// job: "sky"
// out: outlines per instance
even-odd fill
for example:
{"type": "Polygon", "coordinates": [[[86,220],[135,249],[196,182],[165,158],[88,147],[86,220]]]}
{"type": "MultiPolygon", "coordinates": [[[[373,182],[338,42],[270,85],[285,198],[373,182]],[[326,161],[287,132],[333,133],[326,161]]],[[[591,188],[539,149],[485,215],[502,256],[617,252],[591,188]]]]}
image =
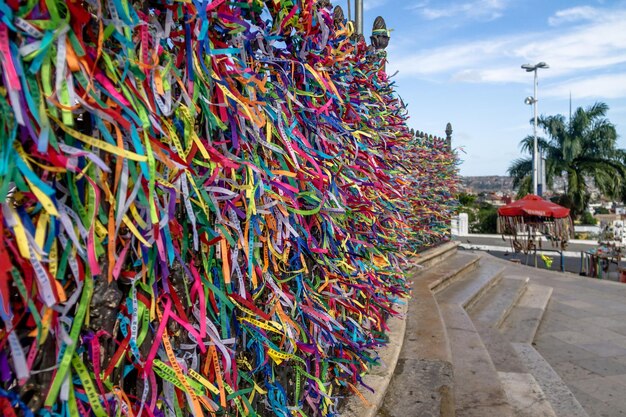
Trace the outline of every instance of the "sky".
{"type": "MultiPolygon", "coordinates": [[[[373,20],[379,15],[383,16],[392,32],[388,53],[388,71],[396,85],[396,91],[408,105],[410,127],[443,137],[446,123],[451,122],[453,130],[453,146],[460,149],[462,175],[504,175],[513,160],[523,156],[518,143],[527,135],[532,135],[532,107],[524,103],[525,97],[533,95],[533,75],[520,68],[521,64],[546,62],[551,68],[539,70],[538,111],[540,115],[569,114],[571,93],[572,109],[589,106],[600,100],[610,106],[607,116],[617,127],[619,148],[626,148],[626,1],[528,0],[469,0],[447,1],[423,0],[364,0],[364,33],[369,40],[373,20]]],[[[341,5],[347,13],[347,0],[337,0],[333,3],[341,5]]]]}

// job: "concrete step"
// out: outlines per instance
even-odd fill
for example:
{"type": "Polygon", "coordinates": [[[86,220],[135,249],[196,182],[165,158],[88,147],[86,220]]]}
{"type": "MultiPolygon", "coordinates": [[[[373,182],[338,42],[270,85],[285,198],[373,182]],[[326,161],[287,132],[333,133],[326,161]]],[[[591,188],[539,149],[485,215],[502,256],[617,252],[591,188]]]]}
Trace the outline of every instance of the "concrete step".
{"type": "Polygon", "coordinates": [[[451,353],[445,326],[434,294],[431,288],[444,280],[452,278],[461,270],[473,267],[479,257],[453,253],[448,255],[445,265],[441,263],[429,268],[414,268],[407,278],[413,282],[412,296],[408,303],[408,309],[404,339],[397,363],[383,402],[377,415],[388,417],[431,416],[454,417],[454,408],[451,353]]]}
{"type": "Polygon", "coordinates": [[[479,265],[472,270],[457,276],[458,277],[436,295],[439,302],[458,304],[467,309],[476,303],[481,297],[485,293],[498,284],[502,277],[503,267],[499,265],[491,263],[487,263],[479,265]]]}
{"type": "Polygon", "coordinates": [[[380,359],[380,366],[373,367],[370,372],[362,376],[362,383],[365,385],[357,387],[360,394],[349,397],[346,402],[342,404],[340,413],[342,417],[374,417],[383,402],[391,380],[398,363],[399,354],[401,350],[405,333],[406,325],[406,316],[408,308],[407,303],[395,305],[395,309],[400,313],[401,317],[392,317],[388,320],[387,324],[389,328],[388,334],[389,338],[389,343],[378,351],[380,359]]]}
{"type": "Polygon", "coordinates": [[[378,415],[388,417],[429,416],[454,417],[454,409],[451,353],[447,333],[434,295],[428,287],[428,283],[417,276],[414,286],[412,296],[408,303],[408,310],[404,340],[394,372],[378,415]]]}
{"type": "MultiPolygon", "coordinates": [[[[412,262],[415,267],[409,268],[408,279],[414,283],[412,297],[398,308],[405,320],[393,318],[389,321],[390,331],[390,343],[379,352],[382,366],[373,368],[371,372],[363,377],[364,384],[374,389],[374,393],[364,388],[359,388],[360,395],[350,397],[341,410],[341,415],[349,417],[372,417],[376,415],[405,417],[409,415],[435,415],[443,417],[454,417],[454,405],[452,397],[452,370],[451,357],[444,325],[436,302],[430,287],[439,278],[426,273],[435,266],[454,256],[457,252],[458,242],[448,242],[421,253],[412,262]],[[362,399],[372,405],[367,407],[362,399]]],[[[464,269],[479,258],[462,256],[454,263],[464,269]]],[[[452,277],[455,271],[446,271],[447,276],[452,277]]]]}
{"type": "Polygon", "coordinates": [[[514,417],[514,413],[508,401],[497,372],[493,364],[490,356],[480,336],[462,305],[451,303],[440,303],[440,308],[445,324],[452,356],[455,409],[456,417],[514,417]]]}
{"type": "Polygon", "coordinates": [[[536,284],[530,284],[525,292],[501,326],[501,331],[506,338],[511,342],[518,343],[532,343],[551,296],[553,288],[536,284]]]}
{"type": "Polygon", "coordinates": [[[416,255],[412,260],[412,262],[425,268],[428,268],[442,262],[449,257],[455,254],[460,243],[455,241],[451,241],[440,245],[434,248],[429,249],[423,252],[416,255]]]}
{"type": "Polygon", "coordinates": [[[546,360],[537,352],[531,344],[525,343],[511,343],[520,359],[533,376],[548,400],[557,417],[590,417],[583,408],[567,386],[546,360]]]}
{"type": "Polygon", "coordinates": [[[505,372],[499,372],[498,374],[506,393],[509,404],[512,406],[516,417],[557,417],[545,394],[533,376],[529,373],[505,372]]]}
{"type": "Polygon", "coordinates": [[[529,278],[525,277],[509,276],[504,276],[500,283],[489,290],[483,297],[479,303],[469,310],[470,316],[475,323],[479,322],[498,329],[502,323],[527,289],[529,278]]]}
{"type": "Polygon", "coordinates": [[[481,256],[476,254],[457,252],[449,257],[443,262],[431,267],[419,274],[421,280],[427,283],[429,289],[435,293],[438,293],[453,283],[466,272],[475,268],[481,256]]]}
{"type": "Polygon", "coordinates": [[[497,417],[514,416],[492,360],[479,332],[475,327],[466,310],[475,304],[482,302],[481,296],[500,283],[504,266],[487,262],[462,272],[436,295],[445,325],[451,351],[454,374],[453,380],[456,416],[499,416],[497,417]]]}
{"type": "Polygon", "coordinates": [[[510,373],[509,372],[523,373],[528,372],[524,365],[518,357],[510,342],[501,334],[499,330],[485,323],[478,322],[474,322],[475,327],[479,333],[495,367],[498,372],[510,373]]]}
{"type": "MultiPolygon", "coordinates": [[[[375,416],[384,417],[431,416],[441,417],[455,417],[453,388],[452,387],[452,366],[450,362],[425,359],[409,358],[399,359],[394,373],[381,406],[375,416]]],[[[361,406],[361,413],[354,416],[363,417],[369,415],[361,406]]]]}

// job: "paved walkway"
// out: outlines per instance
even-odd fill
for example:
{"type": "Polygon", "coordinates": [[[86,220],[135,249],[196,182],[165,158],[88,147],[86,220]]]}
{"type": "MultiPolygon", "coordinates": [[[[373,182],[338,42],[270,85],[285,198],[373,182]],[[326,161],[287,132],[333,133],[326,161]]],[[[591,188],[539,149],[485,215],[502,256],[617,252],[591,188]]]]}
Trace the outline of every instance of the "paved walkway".
{"type": "MultiPolygon", "coordinates": [[[[571,390],[590,417],[609,417],[626,416],[626,284],[612,282],[537,269],[537,273],[530,276],[531,282],[552,287],[553,293],[535,339],[535,348],[550,364],[571,390]]],[[[509,266],[513,270],[521,267],[509,266]]]]}
{"type": "MultiPolygon", "coordinates": [[[[453,236],[453,241],[459,241],[463,248],[470,250],[477,250],[490,253],[504,259],[517,258],[524,264],[528,262],[533,265],[534,260],[533,256],[526,257],[526,255],[513,253],[508,239],[503,239],[501,235],[472,234],[465,236],[453,236]]],[[[564,256],[565,270],[577,274],[581,271],[581,252],[589,250],[597,247],[597,241],[589,240],[570,240],[564,256]]],[[[538,265],[543,269],[550,269],[554,271],[560,271],[560,255],[555,252],[546,252],[547,255],[553,259],[552,268],[546,268],[544,263],[539,258],[538,265]]],[[[619,277],[617,265],[611,263],[609,276],[611,280],[618,281],[619,277]]],[[[543,248],[548,249],[552,248],[551,244],[547,242],[543,242],[543,248]]],[[[625,256],[619,265],[626,268],[626,257],[625,256]]]]}

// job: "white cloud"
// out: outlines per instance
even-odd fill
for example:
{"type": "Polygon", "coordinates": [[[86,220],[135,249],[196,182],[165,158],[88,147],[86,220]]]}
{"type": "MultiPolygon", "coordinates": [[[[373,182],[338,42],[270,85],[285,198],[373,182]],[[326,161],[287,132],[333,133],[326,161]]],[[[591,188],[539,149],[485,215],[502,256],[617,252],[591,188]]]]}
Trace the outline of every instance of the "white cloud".
{"type": "MultiPolygon", "coordinates": [[[[594,9],[585,13],[586,8],[576,11],[570,9],[554,14],[562,19],[568,19],[583,15],[590,20],[542,32],[518,34],[469,42],[458,43],[412,53],[405,48],[390,50],[390,71],[400,70],[399,77],[425,77],[433,79],[478,83],[528,82],[528,77],[520,68],[520,64],[544,61],[550,65],[550,69],[541,71],[541,78],[560,82],[567,77],[578,77],[589,74],[585,78],[590,83],[580,83],[598,91],[611,90],[606,97],[626,97],[626,83],[620,74],[612,75],[618,68],[622,73],[626,62],[626,32],[623,25],[626,20],[626,10],[594,9]],[[611,88],[601,80],[610,80],[622,83],[611,88]],[[593,78],[600,69],[605,76],[593,78]]],[[[555,88],[554,92],[564,92],[555,88]]]]}
{"type": "Polygon", "coordinates": [[[534,59],[550,59],[550,64],[555,68],[569,72],[585,69],[604,67],[626,62],[626,31],[624,31],[624,21],[626,17],[626,11],[613,11],[607,10],[597,15],[592,22],[576,26],[564,31],[550,32],[538,35],[536,39],[526,45],[520,45],[515,52],[519,56],[534,59]]]}
{"type": "MultiPolygon", "coordinates": [[[[368,11],[382,6],[388,3],[389,0],[364,0],[363,7],[364,11],[368,11]]],[[[349,0],[347,1],[351,1],[353,0],[349,0]]]]}
{"type": "Polygon", "coordinates": [[[587,6],[578,6],[580,7],[575,7],[558,11],[552,16],[548,20],[549,25],[554,26],[560,25],[560,24],[576,22],[587,20],[591,20],[599,15],[599,11],[593,7],[587,6]]]}
{"type": "Polygon", "coordinates": [[[582,98],[615,98],[626,97],[626,73],[602,75],[593,77],[577,78],[564,81],[555,85],[549,86],[543,90],[542,94],[548,97],[567,97],[571,93],[573,98],[577,99],[582,98]]]}
{"type": "Polygon", "coordinates": [[[506,7],[506,0],[472,0],[463,2],[455,2],[445,7],[430,7],[427,2],[423,2],[409,6],[408,8],[416,11],[424,18],[430,20],[458,17],[474,19],[483,19],[492,20],[501,16],[503,11],[506,7]]]}
{"type": "Polygon", "coordinates": [[[484,69],[489,65],[492,71],[496,69],[490,61],[503,58],[514,46],[519,44],[520,40],[516,38],[501,38],[491,40],[470,42],[425,50],[412,54],[407,54],[406,51],[393,50],[393,53],[399,55],[390,57],[390,68],[401,70],[401,76],[422,75],[432,75],[457,76],[461,79],[476,81],[484,81],[488,70],[484,69]]]}
{"type": "Polygon", "coordinates": [[[464,82],[473,82],[471,83],[487,82],[496,83],[509,82],[513,79],[517,80],[519,77],[520,71],[517,66],[513,67],[509,67],[475,70],[463,70],[453,74],[451,77],[451,81],[464,82]]]}

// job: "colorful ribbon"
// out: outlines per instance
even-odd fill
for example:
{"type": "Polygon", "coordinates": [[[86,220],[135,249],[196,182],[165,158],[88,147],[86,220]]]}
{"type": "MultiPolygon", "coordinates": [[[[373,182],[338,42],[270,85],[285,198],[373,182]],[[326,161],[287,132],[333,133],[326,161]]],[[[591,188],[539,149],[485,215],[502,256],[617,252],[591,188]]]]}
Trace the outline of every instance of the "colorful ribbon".
{"type": "Polygon", "coordinates": [[[279,416],[336,415],[338,398],[355,389],[365,372],[377,363],[376,349],[386,343],[386,320],[409,289],[401,271],[405,254],[443,234],[450,210],[455,155],[415,139],[406,126],[406,112],[383,68],[385,55],[352,38],[351,26],[333,21],[331,9],[289,0],[230,2],[221,1],[35,0],[0,0],[0,202],[0,300],[3,326],[0,335],[0,409],[26,416],[187,416],[275,414],[279,416]],[[449,171],[435,183],[441,165],[449,171]]]}

